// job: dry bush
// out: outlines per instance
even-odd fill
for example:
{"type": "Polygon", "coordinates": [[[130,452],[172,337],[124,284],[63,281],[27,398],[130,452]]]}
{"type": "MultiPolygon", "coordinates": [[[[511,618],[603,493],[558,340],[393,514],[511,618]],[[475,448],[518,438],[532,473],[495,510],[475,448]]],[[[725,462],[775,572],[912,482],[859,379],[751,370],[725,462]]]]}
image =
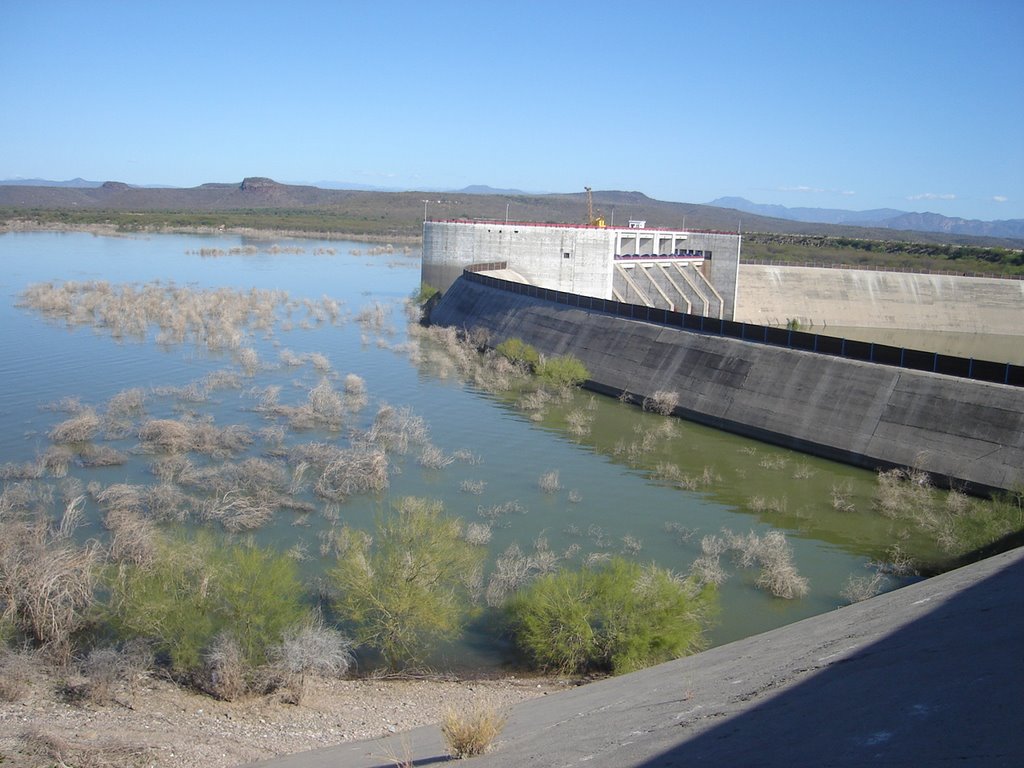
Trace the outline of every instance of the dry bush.
{"type": "Polygon", "coordinates": [[[776,597],[787,599],[799,598],[805,596],[809,589],[808,580],[804,577],[800,576],[792,559],[792,553],[784,535],[778,531],[770,531],[764,538],[763,550],[760,556],[761,570],[756,583],[758,587],[766,590],[776,597]]]}
{"type": "Polygon", "coordinates": [[[17,463],[11,462],[0,465],[0,482],[34,480],[42,477],[45,473],[45,468],[41,460],[17,463]]]}
{"type": "Polygon", "coordinates": [[[314,486],[315,493],[324,498],[333,501],[343,501],[348,497],[360,493],[379,492],[387,488],[389,484],[388,474],[389,462],[386,453],[382,450],[370,445],[358,444],[348,449],[339,450],[336,457],[326,465],[314,486]]]}
{"type": "Polygon", "coordinates": [[[142,443],[144,450],[155,452],[177,453],[186,452],[192,449],[193,445],[192,429],[187,424],[171,419],[154,419],[146,422],[140,427],[138,436],[142,443]]]}
{"type": "Polygon", "coordinates": [[[221,632],[216,636],[203,656],[203,667],[200,683],[201,688],[214,697],[224,701],[234,701],[245,693],[248,687],[248,666],[238,642],[228,632],[221,632]]]}
{"type": "Polygon", "coordinates": [[[489,707],[482,706],[468,712],[449,709],[444,714],[441,725],[441,730],[449,754],[456,759],[478,756],[486,753],[494,744],[505,725],[507,720],[506,716],[489,707]]]}
{"type": "Polygon", "coordinates": [[[852,501],[852,483],[848,480],[840,484],[833,484],[831,490],[831,501],[833,509],[842,512],[851,512],[855,511],[855,506],[852,501]]]}
{"type": "Polygon", "coordinates": [[[559,477],[559,470],[552,470],[542,474],[538,480],[538,486],[543,493],[555,493],[562,488],[559,477]]]}
{"type": "Polygon", "coordinates": [[[12,620],[16,626],[49,651],[62,664],[70,658],[72,636],[86,621],[86,617],[95,600],[94,590],[99,576],[102,554],[99,544],[93,540],[79,547],[70,540],[71,529],[76,521],[75,505],[69,505],[66,523],[57,530],[42,522],[13,521],[6,523],[0,531],[0,604],[4,612],[0,619],[12,620]]]}
{"type": "Polygon", "coordinates": [[[74,457],[74,453],[65,445],[56,445],[49,448],[39,457],[38,461],[42,468],[51,476],[57,478],[61,478],[66,477],[71,463],[74,457]]]}
{"type": "Polygon", "coordinates": [[[88,445],[78,453],[80,464],[86,468],[95,468],[115,466],[120,466],[126,464],[128,460],[128,455],[109,446],[104,446],[88,445]]]}
{"type": "Polygon", "coordinates": [[[341,395],[335,391],[328,379],[324,379],[309,393],[308,403],[318,421],[334,428],[340,427],[344,409],[344,401],[341,395]]]}
{"type": "Polygon", "coordinates": [[[643,410],[650,411],[666,416],[671,415],[678,405],[679,397],[678,391],[657,390],[651,396],[644,399],[643,404],[643,410]]]}
{"type": "MultiPolygon", "coordinates": [[[[703,585],[707,584],[720,585],[726,581],[727,575],[720,562],[720,556],[729,549],[729,543],[724,537],[716,535],[705,535],[701,541],[701,554],[691,565],[690,574],[696,578],[698,584],[703,585]]],[[[687,536],[688,539],[694,533],[690,531],[687,536]]]]}
{"type": "Polygon", "coordinates": [[[280,644],[268,650],[272,671],[284,679],[284,684],[290,692],[290,703],[300,704],[305,693],[307,677],[332,678],[344,676],[355,663],[352,653],[352,641],[337,630],[324,626],[322,619],[318,618],[286,632],[280,644]]]}
{"type": "Polygon", "coordinates": [[[510,514],[525,514],[527,510],[516,500],[514,500],[486,507],[480,506],[477,511],[478,515],[483,518],[492,522],[510,514]]]}
{"type": "Polygon", "coordinates": [[[298,367],[303,365],[305,361],[304,357],[287,348],[279,350],[279,360],[282,365],[288,367],[298,367]]]}
{"type": "Polygon", "coordinates": [[[261,364],[259,356],[255,349],[251,348],[243,348],[236,351],[236,356],[239,363],[242,367],[247,377],[253,377],[260,368],[261,364]]]}
{"type": "Polygon", "coordinates": [[[570,433],[575,436],[584,436],[590,433],[593,417],[591,414],[580,409],[574,409],[567,415],[566,420],[570,433]]]}
{"type": "Polygon", "coordinates": [[[547,540],[542,536],[535,539],[533,552],[525,554],[517,544],[513,543],[500,555],[496,558],[494,569],[488,580],[485,596],[486,604],[492,608],[503,604],[508,596],[537,577],[556,571],[560,557],[549,548],[547,540]]]}
{"type": "Polygon", "coordinates": [[[885,579],[883,574],[877,571],[871,575],[858,577],[851,574],[839,594],[850,603],[859,602],[874,597],[883,591],[885,579]]]}
{"type": "Polygon", "coordinates": [[[19,753],[39,760],[44,765],[51,765],[57,768],[128,768],[132,766],[144,766],[152,763],[154,755],[149,747],[120,740],[76,742],[41,727],[31,727],[19,736],[19,753]]]}
{"type": "Polygon", "coordinates": [[[0,701],[7,702],[17,702],[27,697],[33,681],[42,678],[42,664],[37,652],[29,649],[14,650],[0,645],[0,701]]]}
{"type": "Polygon", "coordinates": [[[154,561],[157,553],[157,531],[155,525],[135,510],[128,508],[117,508],[109,510],[104,518],[104,524],[111,534],[108,546],[108,557],[115,563],[126,563],[139,566],[145,566],[154,561]]]}
{"type": "Polygon", "coordinates": [[[730,549],[734,550],[738,564],[742,567],[760,566],[760,571],[756,581],[756,586],[769,592],[774,596],[786,599],[792,599],[805,596],[808,591],[808,581],[798,573],[792,558],[792,551],[783,533],[779,531],[773,530],[760,537],[751,530],[747,535],[737,535],[727,531],[725,536],[730,549]]]}
{"type": "Polygon", "coordinates": [[[132,388],[120,392],[113,396],[107,403],[105,411],[108,418],[121,419],[138,415],[144,411],[146,396],[145,391],[140,388],[132,388]]]}
{"type": "Polygon", "coordinates": [[[87,442],[95,437],[99,431],[102,423],[99,417],[93,409],[88,408],[55,426],[48,435],[53,442],[62,444],[87,442]]]}
{"type": "Polygon", "coordinates": [[[438,470],[448,466],[455,461],[454,457],[446,454],[442,450],[436,446],[428,444],[423,449],[417,461],[423,468],[438,470]]]}
{"type": "Polygon", "coordinates": [[[623,543],[623,552],[634,556],[641,551],[643,547],[643,542],[630,534],[625,534],[622,539],[623,543]]]}
{"type": "Polygon", "coordinates": [[[891,518],[915,518],[927,513],[933,502],[932,486],[928,474],[912,469],[892,469],[892,470],[878,472],[878,486],[875,498],[875,506],[881,514],[891,518]]]}
{"type": "Polygon", "coordinates": [[[482,495],[486,487],[486,481],[482,480],[471,480],[467,479],[460,482],[460,491],[476,495],[482,495]]]}
{"type": "Polygon", "coordinates": [[[464,531],[463,536],[468,543],[476,545],[484,545],[490,542],[492,535],[492,530],[490,525],[474,522],[469,522],[464,531]]]}
{"type": "Polygon", "coordinates": [[[385,403],[379,407],[373,423],[368,431],[358,436],[359,440],[378,445],[386,451],[401,454],[407,453],[412,446],[427,444],[429,432],[426,422],[408,407],[396,408],[385,403]]]}
{"type": "Polygon", "coordinates": [[[203,520],[220,523],[230,533],[259,528],[273,517],[274,507],[260,494],[250,495],[239,489],[217,494],[200,504],[199,514],[203,520]]]}

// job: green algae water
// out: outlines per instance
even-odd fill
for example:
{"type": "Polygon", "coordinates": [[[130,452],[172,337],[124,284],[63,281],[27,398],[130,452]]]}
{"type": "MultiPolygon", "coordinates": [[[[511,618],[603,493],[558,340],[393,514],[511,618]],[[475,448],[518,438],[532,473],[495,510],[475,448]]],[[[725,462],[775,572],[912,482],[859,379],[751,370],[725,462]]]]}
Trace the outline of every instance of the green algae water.
{"type": "MultiPolygon", "coordinates": [[[[6,487],[27,481],[33,467],[47,467],[34,481],[52,486],[52,514],[58,517],[66,497],[83,491],[87,521],[82,534],[104,538],[100,494],[114,485],[151,487],[185,472],[161,462],[160,450],[139,437],[143,420],[182,421],[207,434],[213,448],[189,452],[188,469],[195,477],[226,462],[267,474],[292,472],[287,502],[265,503],[256,524],[222,516],[228,491],[207,483],[163,522],[223,528],[296,556],[311,586],[322,582],[332,560],[325,542],[340,525],[372,531],[375,515],[393,499],[409,495],[440,499],[448,512],[484,529],[490,564],[513,544],[524,552],[543,551],[566,567],[617,554],[685,573],[702,554],[708,537],[782,531],[792,549],[793,563],[809,589],[794,600],[774,597],[757,584],[758,573],[722,555],[721,607],[708,641],[717,645],[833,609],[848,602],[847,584],[877,573],[886,590],[915,578],[911,569],[890,567],[895,553],[918,562],[941,563],[947,554],[927,529],[878,512],[876,475],[641,410],[640,406],[582,392],[535,410],[523,408],[519,392],[486,392],[464,382],[423,333],[411,333],[404,301],[419,287],[419,254],[353,242],[182,235],[105,237],[82,233],[7,233],[0,236],[3,300],[0,310],[0,455],[6,487]],[[283,458],[291,452],[345,446],[371,428],[386,405],[422,430],[417,447],[389,453],[383,489],[365,489],[328,499],[283,458]],[[83,443],[55,443],[54,435],[78,414],[102,410],[126,389],[141,392],[145,403],[120,429],[99,429],[83,443]],[[131,293],[170,296],[181,304],[162,328],[142,318],[107,316],[97,309],[102,297],[127,286],[131,293]],[[227,323],[228,299],[256,301],[215,340],[189,325],[187,302],[197,295],[226,304],[213,313],[227,323]],[[86,285],[75,309],[28,307],[22,297],[31,285],[86,285]],[[309,417],[317,390],[348,397],[333,417],[309,417]],[[424,445],[436,450],[434,461],[424,460],[424,445]],[[118,461],[96,460],[114,452],[118,461]]],[[[507,650],[483,622],[436,660],[451,666],[487,668],[504,664],[507,650]]]]}

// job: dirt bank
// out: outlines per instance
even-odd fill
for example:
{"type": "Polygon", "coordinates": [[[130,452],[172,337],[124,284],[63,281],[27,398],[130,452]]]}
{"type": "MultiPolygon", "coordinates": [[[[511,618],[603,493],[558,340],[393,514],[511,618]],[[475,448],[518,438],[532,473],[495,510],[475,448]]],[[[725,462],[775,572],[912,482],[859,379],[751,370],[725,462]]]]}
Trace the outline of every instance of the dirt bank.
{"type": "Polygon", "coordinates": [[[17,701],[0,703],[0,764],[27,768],[45,765],[130,765],[219,768],[385,735],[439,722],[446,707],[461,710],[481,704],[503,709],[522,701],[568,687],[553,679],[512,677],[489,680],[367,680],[313,681],[300,705],[287,704],[277,697],[260,697],[229,703],[190,693],[167,681],[149,677],[115,690],[109,703],[71,702],[61,692],[65,682],[52,677],[34,681],[17,701]]]}

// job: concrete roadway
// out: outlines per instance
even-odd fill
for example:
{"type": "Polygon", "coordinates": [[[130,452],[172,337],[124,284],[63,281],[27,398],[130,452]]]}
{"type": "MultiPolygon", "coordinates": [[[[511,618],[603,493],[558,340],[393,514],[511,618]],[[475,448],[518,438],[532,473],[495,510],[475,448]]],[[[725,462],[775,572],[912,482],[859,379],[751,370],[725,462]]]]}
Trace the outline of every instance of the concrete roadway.
{"type": "MultiPolygon", "coordinates": [[[[1023,766],[1024,755],[1024,549],[1017,549],[879,597],[686,658],[515,706],[495,751],[467,763],[474,768],[584,765],[588,768],[689,768],[702,765],[771,768],[842,766],[1023,766]]],[[[379,740],[348,744],[258,763],[264,768],[381,768],[399,765],[430,766],[448,761],[437,727],[427,727],[379,740]]]]}

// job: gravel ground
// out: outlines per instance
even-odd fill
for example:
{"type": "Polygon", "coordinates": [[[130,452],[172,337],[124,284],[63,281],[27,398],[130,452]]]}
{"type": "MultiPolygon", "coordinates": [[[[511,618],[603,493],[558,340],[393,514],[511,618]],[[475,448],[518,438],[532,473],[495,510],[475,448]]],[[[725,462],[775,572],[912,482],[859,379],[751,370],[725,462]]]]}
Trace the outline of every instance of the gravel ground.
{"type": "Polygon", "coordinates": [[[0,763],[4,766],[136,766],[224,768],[283,755],[385,735],[439,722],[446,708],[462,711],[481,704],[503,710],[518,702],[567,688],[567,684],[549,678],[509,678],[480,680],[405,680],[371,679],[310,682],[300,706],[288,704],[272,696],[256,697],[236,702],[222,702],[186,691],[169,682],[151,678],[138,683],[133,690],[118,689],[109,704],[69,703],[56,694],[58,681],[35,682],[15,702],[0,702],[0,763]]]}

